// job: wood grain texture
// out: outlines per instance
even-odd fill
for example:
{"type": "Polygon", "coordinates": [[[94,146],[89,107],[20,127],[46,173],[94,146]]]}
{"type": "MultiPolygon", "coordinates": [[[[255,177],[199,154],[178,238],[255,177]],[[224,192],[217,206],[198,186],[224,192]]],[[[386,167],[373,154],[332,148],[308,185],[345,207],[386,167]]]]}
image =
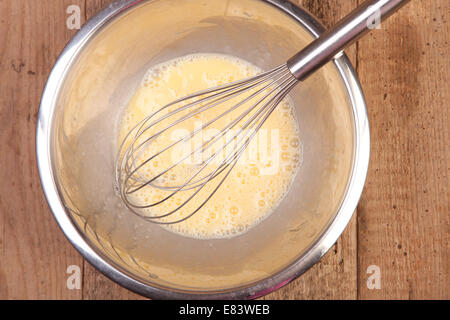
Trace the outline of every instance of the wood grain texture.
{"type": "MultiPolygon", "coordinates": [[[[448,106],[450,101],[449,78],[449,27],[450,7],[447,0],[414,0],[406,8],[346,52],[356,67],[366,96],[372,132],[371,162],[365,189],[357,211],[340,239],[321,261],[295,281],[265,298],[270,299],[409,299],[429,298],[450,299],[449,263],[449,129],[448,106]],[[375,264],[381,269],[381,290],[367,289],[367,268],[375,264]]],[[[35,159],[35,127],[40,97],[48,75],[61,50],[75,32],[66,28],[67,10],[68,5],[79,5],[83,22],[109,4],[113,0],[0,0],[0,180],[0,299],[137,299],[141,297],[115,284],[82,259],[65,238],[48,209],[40,184],[35,159]],[[82,290],[68,290],[66,268],[71,265],[79,265],[83,273],[82,290]]],[[[326,26],[330,26],[363,0],[292,0],[315,14],[326,26]]]]}
{"type": "Polygon", "coordinates": [[[372,131],[371,163],[364,193],[358,208],[359,270],[359,297],[363,299],[422,299],[437,298],[446,299],[450,298],[449,259],[449,115],[450,90],[449,85],[450,63],[449,28],[450,6],[447,0],[418,1],[414,0],[382,26],[360,41],[358,57],[359,65],[359,76],[366,96],[372,131]],[[366,271],[369,265],[379,265],[381,273],[381,290],[367,290],[366,271]]]}
{"type": "Polygon", "coordinates": [[[66,286],[66,270],[69,265],[82,265],[82,259],[65,238],[55,222],[45,200],[40,184],[35,157],[35,129],[38,109],[42,91],[49,73],[60,52],[73,33],[65,28],[65,10],[69,4],[83,5],[84,2],[74,0],[66,1],[20,1],[0,0],[0,7],[0,159],[0,255],[0,299],[81,299],[81,290],[68,290],[66,286]]]}

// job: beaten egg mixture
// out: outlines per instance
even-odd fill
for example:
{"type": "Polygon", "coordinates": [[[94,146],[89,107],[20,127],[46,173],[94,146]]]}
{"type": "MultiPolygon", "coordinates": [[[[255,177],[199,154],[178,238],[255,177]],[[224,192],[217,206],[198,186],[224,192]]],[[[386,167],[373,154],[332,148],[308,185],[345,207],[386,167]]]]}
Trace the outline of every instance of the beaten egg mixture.
{"type": "MultiPolygon", "coordinates": [[[[224,182],[210,200],[191,217],[180,223],[161,225],[168,230],[185,236],[203,239],[228,238],[246,232],[265,218],[274,210],[286,194],[301,163],[302,158],[298,124],[294,112],[294,107],[289,98],[285,98],[270,115],[224,182]]],[[[215,54],[196,54],[178,58],[152,67],[148,72],[124,112],[119,126],[118,145],[122,142],[127,133],[135,127],[142,119],[175,100],[204,89],[250,77],[261,73],[260,69],[248,62],[231,56],[215,54]]],[[[233,98],[218,106],[193,116],[191,120],[180,123],[162,134],[140,156],[145,158],[164,148],[222,113],[255,91],[233,98]]],[[[196,154],[162,176],[157,180],[160,186],[180,185],[201,167],[203,159],[194,159],[200,155],[196,154]]],[[[154,159],[142,168],[142,175],[148,179],[177,162],[186,154],[185,145],[181,147],[177,145],[154,159]]],[[[179,210],[171,215],[157,220],[165,223],[185,217],[198,208],[213,190],[222,176],[218,176],[179,210]]],[[[160,216],[182,205],[193,190],[179,192],[160,204],[145,210],[146,216],[160,216]]],[[[168,195],[170,191],[148,186],[130,195],[134,203],[141,205],[158,202],[168,195]]],[[[192,139],[191,143],[195,146],[195,139],[207,140],[208,132],[210,136],[237,118],[251,104],[244,104],[240,108],[220,118],[203,131],[203,137],[192,139]]],[[[167,114],[181,106],[175,104],[161,114],[167,114]]],[[[244,118],[234,130],[239,129],[245,121],[244,118]]],[[[142,136],[153,134],[150,130],[142,136]]],[[[218,156],[215,163],[219,165],[218,156]]],[[[158,125],[153,131],[158,130],[158,125]]]]}

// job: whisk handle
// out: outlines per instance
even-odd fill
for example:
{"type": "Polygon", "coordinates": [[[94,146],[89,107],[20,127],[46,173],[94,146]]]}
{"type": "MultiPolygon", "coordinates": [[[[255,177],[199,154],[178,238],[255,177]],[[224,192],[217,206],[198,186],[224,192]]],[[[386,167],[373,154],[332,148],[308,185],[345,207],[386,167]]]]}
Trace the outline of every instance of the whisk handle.
{"type": "Polygon", "coordinates": [[[344,18],[335,26],[326,32],[289,60],[287,64],[292,73],[298,80],[302,81],[315,71],[334,58],[341,51],[371,30],[377,27],[381,21],[387,18],[408,2],[410,0],[368,0],[344,18]]]}

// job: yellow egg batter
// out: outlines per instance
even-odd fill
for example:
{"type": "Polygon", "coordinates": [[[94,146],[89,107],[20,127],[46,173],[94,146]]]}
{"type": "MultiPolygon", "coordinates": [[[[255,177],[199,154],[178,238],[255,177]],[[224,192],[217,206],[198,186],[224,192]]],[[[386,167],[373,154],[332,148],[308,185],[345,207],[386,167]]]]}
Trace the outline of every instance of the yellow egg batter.
{"type": "MultiPolygon", "coordinates": [[[[288,191],[302,159],[298,125],[294,114],[292,102],[286,97],[270,116],[259,131],[222,185],[209,201],[190,218],[180,223],[163,225],[167,230],[187,236],[202,239],[225,238],[241,234],[261,221],[273,211],[288,191]]],[[[130,130],[146,116],[175,100],[200,90],[252,76],[262,72],[259,68],[243,60],[230,56],[214,54],[196,54],[178,58],[151,68],[126,109],[119,127],[119,145],[130,130]]],[[[202,136],[196,136],[189,144],[179,145],[170,149],[143,166],[141,170],[142,176],[148,179],[177,162],[211,137],[240,115],[250,104],[244,104],[240,108],[224,116],[202,131],[202,136]]],[[[201,113],[165,132],[139,156],[138,160],[145,159],[194,130],[233,106],[252,93],[247,93],[209,110],[201,113]]],[[[204,164],[204,160],[217,149],[211,148],[210,152],[196,153],[157,180],[159,186],[176,186],[185,181],[204,164]]],[[[225,172],[213,180],[184,206],[172,215],[159,219],[160,222],[170,222],[185,217],[198,208],[218,184],[225,172]]],[[[167,213],[181,205],[195,190],[179,192],[162,203],[144,210],[146,216],[158,216],[167,213]]],[[[134,202],[140,205],[155,203],[165,198],[171,192],[160,188],[148,186],[130,195],[134,202]]],[[[226,149],[210,163],[204,173],[221,163],[230,148],[226,149]]],[[[144,134],[148,137],[179,117],[168,119],[144,134]]],[[[182,105],[178,104],[167,109],[161,115],[167,114],[182,105]]],[[[234,130],[237,131],[248,118],[244,118],[234,130]]],[[[188,110],[179,114],[187,114],[188,110]]]]}

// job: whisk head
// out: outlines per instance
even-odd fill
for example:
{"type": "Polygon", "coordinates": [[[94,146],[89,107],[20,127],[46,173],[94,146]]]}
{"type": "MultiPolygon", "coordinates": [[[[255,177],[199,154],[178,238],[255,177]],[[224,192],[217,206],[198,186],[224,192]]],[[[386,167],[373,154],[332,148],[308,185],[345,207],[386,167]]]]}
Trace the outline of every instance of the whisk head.
{"type": "Polygon", "coordinates": [[[116,186],[125,205],[133,212],[149,222],[166,225],[179,223],[193,216],[208,202],[219,189],[260,129],[270,115],[296,84],[297,80],[285,64],[271,70],[249,78],[197,92],[172,102],[145,117],[128,132],[120,145],[116,163],[116,186]],[[149,197],[145,190],[155,190],[154,197],[149,197]]]}

